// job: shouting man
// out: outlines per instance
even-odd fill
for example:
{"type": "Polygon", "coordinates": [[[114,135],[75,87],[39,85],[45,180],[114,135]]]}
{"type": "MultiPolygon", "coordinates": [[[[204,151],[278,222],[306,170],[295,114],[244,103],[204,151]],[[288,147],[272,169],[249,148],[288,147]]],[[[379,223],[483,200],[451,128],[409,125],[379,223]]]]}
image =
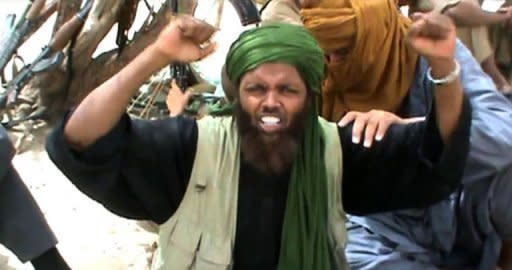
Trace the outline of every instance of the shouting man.
{"type": "Polygon", "coordinates": [[[317,101],[326,70],[324,54],[313,36],[302,27],[288,24],[271,24],[244,32],[231,46],[225,64],[226,74],[237,87],[232,116],[206,117],[198,121],[180,116],[156,121],[132,120],[124,112],[136,90],[155,72],[174,61],[188,62],[200,59],[213,51],[214,44],[204,45],[213,32],[212,27],[186,16],[175,19],[149,47],[117,74],[92,91],[49,137],[46,146],[51,159],[80,190],[116,214],[129,218],[151,220],[160,224],[160,241],[154,269],[348,269],[344,255],[346,237],[344,212],[358,215],[414,207],[423,207],[443,199],[459,185],[468,149],[471,107],[462,90],[458,76],[459,66],[453,57],[455,46],[455,29],[451,21],[443,17],[435,24],[422,22],[414,25],[408,35],[409,44],[431,62],[431,79],[439,84],[426,121],[393,125],[380,119],[378,113],[349,114],[339,126],[319,118],[317,101]],[[364,129],[369,137],[388,131],[371,146],[365,139],[352,137],[352,129],[364,129]],[[368,120],[349,123],[354,118],[368,120]]]}

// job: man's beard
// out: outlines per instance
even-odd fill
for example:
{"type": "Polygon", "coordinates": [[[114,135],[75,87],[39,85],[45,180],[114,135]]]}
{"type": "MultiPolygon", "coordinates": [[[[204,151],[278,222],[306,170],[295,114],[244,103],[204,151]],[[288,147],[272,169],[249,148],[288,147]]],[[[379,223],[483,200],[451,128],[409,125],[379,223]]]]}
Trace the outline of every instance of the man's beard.
{"type": "Polygon", "coordinates": [[[241,137],[241,152],[243,160],[251,165],[263,174],[279,175],[287,171],[294,162],[298,148],[303,138],[306,115],[308,111],[307,106],[299,113],[291,117],[291,125],[277,134],[267,135],[256,127],[249,113],[242,108],[238,102],[235,106],[235,117],[238,130],[241,137]]]}

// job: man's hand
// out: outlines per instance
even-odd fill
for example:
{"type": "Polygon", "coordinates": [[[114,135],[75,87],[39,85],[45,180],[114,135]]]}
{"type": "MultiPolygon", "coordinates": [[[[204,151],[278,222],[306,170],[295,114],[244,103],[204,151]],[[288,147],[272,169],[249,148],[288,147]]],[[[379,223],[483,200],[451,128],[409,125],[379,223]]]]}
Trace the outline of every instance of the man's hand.
{"type": "Polygon", "coordinates": [[[211,54],[216,48],[215,43],[210,43],[208,42],[216,31],[216,28],[189,15],[182,15],[172,20],[162,31],[154,43],[155,48],[165,57],[166,57],[171,61],[175,61],[187,63],[199,60],[211,54]]]}
{"type": "Polygon", "coordinates": [[[188,89],[183,92],[173,79],[171,83],[171,87],[167,96],[166,103],[171,117],[179,116],[185,109],[189,102],[192,95],[191,91],[188,89]]]}
{"type": "Polygon", "coordinates": [[[460,119],[463,114],[464,94],[461,81],[457,73],[459,72],[455,57],[456,37],[456,31],[454,23],[448,16],[434,12],[425,14],[417,13],[412,16],[414,21],[406,37],[410,46],[427,59],[431,68],[429,72],[432,79],[444,79],[449,78],[450,80],[442,84],[436,85],[435,98],[436,103],[435,107],[439,130],[444,143],[451,143],[451,137],[459,125],[459,121],[463,120],[467,121],[467,118],[460,119]]]}
{"type": "Polygon", "coordinates": [[[416,13],[412,15],[413,23],[407,35],[407,40],[411,47],[415,49],[419,54],[425,56],[429,61],[446,60],[450,60],[454,59],[456,40],[456,29],[454,23],[448,16],[432,12],[430,13],[416,13]]]}
{"type": "Polygon", "coordinates": [[[403,119],[390,112],[378,110],[372,110],[366,113],[352,111],[347,113],[339,122],[338,125],[342,127],[354,121],[352,136],[352,141],[357,144],[359,143],[364,131],[364,147],[370,148],[374,140],[379,141],[384,137],[390,125],[395,124],[405,124],[424,120],[424,118],[422,117],[403,119]]]}

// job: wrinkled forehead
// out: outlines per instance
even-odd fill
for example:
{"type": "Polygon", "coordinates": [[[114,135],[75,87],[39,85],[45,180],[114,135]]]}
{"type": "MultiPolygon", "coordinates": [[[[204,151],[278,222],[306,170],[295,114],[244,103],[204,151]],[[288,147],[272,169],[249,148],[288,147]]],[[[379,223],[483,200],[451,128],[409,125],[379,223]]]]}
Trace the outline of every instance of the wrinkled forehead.
{"type": "Polygon", "coordinates": [[[303,77],[295,66],[291,64],[283,62],[267,62],[259,65],[255,68],[246,72],[241,78],[240,83],[244,82],[251,83],[264,83],[270,85],[275,85],[282,84],[300,86],[305,89],[305,82],[303,77]]]}
{"type": "Polygon", "coordinates": [[[263,63],[243,74],[239,82],[234,82],[230,80],[226,73],[225,68],[223,68],[222,73],[221,82],[226,96],[228,100],[232,100],[237,96],[240,89],[240,83],[245,80],[245,82],[252,83],[279,84],[284,84],[291,85],[302,88],[307,88],[307,82],[303,75],[299,71],[296,66],[288,63],[274,62],[269,62],[267,63],[263,63]]]}

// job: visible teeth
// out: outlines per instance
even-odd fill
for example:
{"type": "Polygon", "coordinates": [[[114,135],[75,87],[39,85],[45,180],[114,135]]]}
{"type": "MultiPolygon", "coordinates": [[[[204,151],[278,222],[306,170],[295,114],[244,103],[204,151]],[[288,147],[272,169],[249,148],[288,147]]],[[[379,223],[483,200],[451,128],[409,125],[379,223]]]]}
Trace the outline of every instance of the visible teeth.
{"type": "Polygon", "coordinates": [[[261,121],[265,124],[278,124],[280,121],[281,120],[277,117],[273,116],[265,116],[261,118],[261,121]]]}

